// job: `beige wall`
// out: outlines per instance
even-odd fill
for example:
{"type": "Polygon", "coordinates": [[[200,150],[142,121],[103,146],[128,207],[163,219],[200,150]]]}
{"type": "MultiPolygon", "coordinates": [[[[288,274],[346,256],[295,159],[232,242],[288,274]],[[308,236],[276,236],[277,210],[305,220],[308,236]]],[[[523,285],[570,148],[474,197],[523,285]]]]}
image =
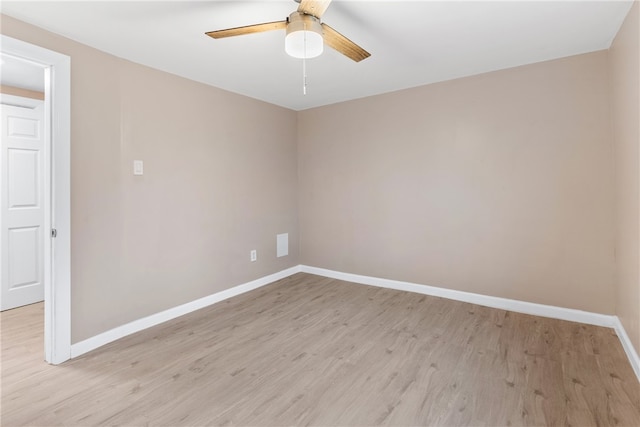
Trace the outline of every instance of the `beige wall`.
{"type": "Polygon", "coordinates": [[[3,34],[69,55],[71,59],[71,152],[72,343],[136,319],[284,269],[298,264],[297,205],[296,112],[287,110],[125,61],[2,15],[1,30],[3,34]],[[276,259],[275,252],[276,233],[290,232],[290,256],[276,259]],[[141,177],[132,176],[133,159],[143,159],[145,175],[141,177]],[[249,262],[250,249],[258,249],[258,262],[249,262]]]}
{"type": "Polygon", "coordinates": [[[330,269],[609,314],[614,314],[614,261],[613,164],[609,120],[607,52],[601,51],[303,111],[298,116],[300,199],[300,254],[302,263],[330,269]]]}
{"type": "Polygon", "coordinates": [[[610,53],[612,100],[612,117],[615,153],[616,177],[616,218],[617,232],[616,247],[617,285],[616,294],[617,298],[616,313],[621,320],[636,350],[640,353],[640,253],[639,249],[640,235],[640,170],[639,166],[640,156],[640,124],[640,68],[639,64],[640,38],[640,4],[636,1],[627,17],[612,46],[610,53]]]}
{"type": "Polygon", "coordinates": [[[42,92],[25,89],[11,86],[4,85],[0,85],[0,93],[3,94],[16,96],[34,99],[40,100],[44,100],[44,93],[42,92]]]}
{"type": "Polygon", "coordinates": [[[611,53],[617,174],[618,237],[616,249],[630,258],[626,265],[619,256],[617,303],[614,288],[614,178],[609,97],[609,56],[605,51],[490,73],[296,113],[124,61],[2,15],[2,33],[72,56],[72,330],[74,343],[124,323],[294,265],[301,264],[610,314],[617,311],[632,335],[638,332],[638,302],[637,239],[624,237],[637,232],[637,126],[634,143],[633,114],[637,114],[637,98],[629,97],[626,90],[638,81],[628,77],[637,65],[637,40],[629,47],[630,34],[637,33],[637,3],[611,53]],[[275,233],[290,232],[290,257],[275,259],[275,233]],[[133,177],[130,164],[135,159],[145,160],[145,176],[133,177]],[[259,262],[247,262],[250,248],[259,250],[259,262]],[[627,60],[635,48],[635,62],[627,60]]]}

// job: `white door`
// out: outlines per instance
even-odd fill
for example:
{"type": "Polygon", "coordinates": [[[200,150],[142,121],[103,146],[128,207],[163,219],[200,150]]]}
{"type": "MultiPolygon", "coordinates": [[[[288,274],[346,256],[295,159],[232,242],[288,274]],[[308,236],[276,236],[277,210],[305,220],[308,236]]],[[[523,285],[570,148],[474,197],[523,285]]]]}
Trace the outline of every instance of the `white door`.
{"type": "Polygon", "coordinates": [[[5,310],[44,300],[44,268],[45,172],[45,163],[48,159],[48,151],[45,145],[44,124],[44,106],[41,101],[38,106],[31,108],[1,105],[0,192],[1,196],[0,209],[0,272],[1,283],[0,310],[5,310]]]}

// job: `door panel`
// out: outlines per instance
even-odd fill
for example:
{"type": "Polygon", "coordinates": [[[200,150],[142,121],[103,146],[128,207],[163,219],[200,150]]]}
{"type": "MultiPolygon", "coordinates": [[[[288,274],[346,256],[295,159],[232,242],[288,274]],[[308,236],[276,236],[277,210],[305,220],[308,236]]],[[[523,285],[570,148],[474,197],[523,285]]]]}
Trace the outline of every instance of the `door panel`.
{"type": "Polygon", "coordinates": [[[12,116],[8,116],[7,120],[8,136],[13,137],[30,138],[39,141],[39,129],[40,121],[28,118],[12,116]]]}
{"type": "Polygon", "coordinates": [[[41,227],[25,227],[21,228],[10,228],[8,231],[8,281],[9,289],[13,290],[21,287],[37,285],[41,284],[40,252],[42,252],[40,243],[41,239],[41,227]]]}
{"type": "Polygon", "coordinates": [[[9,198],[8,205],[9,209],[24,208],[37,208],[39,200],[39,186],[40,182],[39,177],[39,151],[8,148],[8,171],[7,175],[9,198]]]}
{"type": "Polygon", "coordinates": [[[0,276],[1,282],[0,309],[4,310],[41,301],[44,297],[44,244],[45,240],[44,219],[44,175],[43,171],[47,150],[43,136],[43,105],[33,108],[27,108],[1,105],[2,113],[0,164],[0,189],[2,194],[0,204],[0,276]]]}

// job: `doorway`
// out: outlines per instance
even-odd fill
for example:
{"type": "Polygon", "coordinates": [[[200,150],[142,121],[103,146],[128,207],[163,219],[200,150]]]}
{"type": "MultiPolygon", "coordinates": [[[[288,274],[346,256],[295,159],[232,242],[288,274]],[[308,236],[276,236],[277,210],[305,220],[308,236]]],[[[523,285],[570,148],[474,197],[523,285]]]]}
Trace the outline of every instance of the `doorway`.
{"type": "Polygon", "coordinates": [[[50,163],[50,151],[44,128],[44,70],[41,66],[7,55],[0,53],[2,72],[0,76],[0,109],[2,133],[0,139],[0,192],[2,196],[0,200],[0,264],[4,266],[0,271],[0,307],[2,311],[44,301],[44,280],[50,278],[43,273],[50,270],[51,257],[48,250],[50,245],[44,234],[49,227],[50,209],[50,176],[44,168],[50,163]]]}
{"type": "MultiPolygon", "coordinates": [[[[44,309],[44,359],[51,364],[63,363],[71,357],[70,289],[70,58],[59,53],[9,37],[0,35],[0,53],[3,59],[21,61],[41,70],[43,74],[44,99],[42,103],[42,129],[43,145],[48,152],[46,156],[37,155],[23,147],[16,165],[34,169],[38,159],[46,158],[38,169],[43,175],[41,193],[25,186],[20,194],[17,207],[28,208],[38,204],[35,199],[40,200],[43,208],[41,225],[28,224],[18,228],[24,233],[15,240],[27,254],[36,252],[38,257],[42,246],[42,263],[38,264],[37,258],[22,257],[16,261],[20,275],[13,281],[19,284],[18,288],[32,288],[41,273],[43,287],[44,309]]],[[[15,122],[16,129],[33,135],[37,133],[31,117],[27,117],[24,122],[15,122]]],[[[11,218],[3,209],[3,240],[7,234],[5,223],[11,218]]],[[[2,171],[2,181],[7,180],[7,166],[2,171]]],[[[4,256],[2,271],[7,269],[4,256]]],[[[2,198],[9,198],[3,191],[2,198]]],[[[5,150],[2,157],[8,157],[5,150]]],[[[32,182],[38,177],[31,176],[32,182]]]]}

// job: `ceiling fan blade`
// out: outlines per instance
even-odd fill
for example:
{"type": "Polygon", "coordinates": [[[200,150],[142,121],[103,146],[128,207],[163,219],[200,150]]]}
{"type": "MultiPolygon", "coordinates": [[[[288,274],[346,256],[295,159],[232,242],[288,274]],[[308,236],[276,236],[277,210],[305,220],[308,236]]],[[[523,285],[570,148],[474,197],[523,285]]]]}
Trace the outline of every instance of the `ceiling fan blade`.
{"type": "Polygon", "coordinates": [[[369,57],[370,53],[365,50],[326,24],[322,23],[324,43],[341,53],[355,61],[358,62],[369,57]]]}
{"type": "Polygon", "coordinates": [[[205,34],[215,39],[242,35],[262,32],[275,30],[286,29],[287,21],[280,21],[258,24],[240,27],[207,32],[205,34]]]}
{"type": "Polygon", "coordinates": [[[298,12],[310,15],[320,19],[328,7],[332,0],[301,0],[300,4],[297,10],[298,12]]]}

